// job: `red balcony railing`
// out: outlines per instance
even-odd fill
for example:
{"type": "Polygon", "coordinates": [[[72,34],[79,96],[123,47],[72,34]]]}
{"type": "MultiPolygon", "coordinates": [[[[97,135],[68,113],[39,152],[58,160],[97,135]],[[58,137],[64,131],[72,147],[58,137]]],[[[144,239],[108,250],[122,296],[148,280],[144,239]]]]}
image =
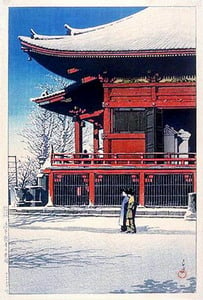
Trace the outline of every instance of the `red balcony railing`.
{"type": "Polygon", "coordinates": [[[89,166],[101,165],[104,166],[130,166],[144,166],[148,167],[155,166],[166,166],[180,167],[184,166],[187,167],[191,167],[196,165],[196,153],[173,153],[157,152],[152,153],[99,153],[52,153],[51,158],[51,166],[74,166],[83,164],[88,167],[89,166]]]}

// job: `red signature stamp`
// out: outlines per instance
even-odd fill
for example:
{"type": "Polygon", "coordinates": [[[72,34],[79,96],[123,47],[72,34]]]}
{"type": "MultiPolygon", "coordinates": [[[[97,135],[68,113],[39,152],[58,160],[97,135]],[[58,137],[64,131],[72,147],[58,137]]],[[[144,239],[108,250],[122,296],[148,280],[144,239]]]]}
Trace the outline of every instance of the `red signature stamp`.
{"type": "Polygon", "coordinates": [[[178,271],[178,277],[181,278],[186,278],[187,274],[187,273],[184,269],[180,269],[182,270],[178,271]]]}
{"type": "Polygon", "coordinates": [[[180,269],[177,273],[178,277],[182,279],[185,278],[186,278],[187,274],[186,270],[185,269],[185,263],[183,258],[182,265],[182,269],[180,269]]]}

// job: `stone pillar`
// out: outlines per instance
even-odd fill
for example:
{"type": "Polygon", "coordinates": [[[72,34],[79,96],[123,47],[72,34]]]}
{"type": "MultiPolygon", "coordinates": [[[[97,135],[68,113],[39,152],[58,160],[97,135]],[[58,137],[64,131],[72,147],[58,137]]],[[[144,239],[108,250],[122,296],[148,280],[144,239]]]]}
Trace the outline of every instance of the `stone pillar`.
{"type": "Polygon", "coordinates": [[[173,153],[177,153],[178,151],[177,135],[177,131],[172,127],[171,127],[168,125],[166,125],[164,129],[164,152],[173,153]]]}
{"type": "Polygon", "coordinates": [[[49,173],[48,182],[48,203],[46,205],[47,207],[51,207],[55,204],[53,203],[54,201],[54,176],[53,172],[51,172],[49,173]]]}
{"type": "Polygon", "coordinates": [[[178,151],[181,155],[182,152],[183,154],[178,157],[188,157],[189,147],[189,140],[191,135],[192,134],[182,129],[181,128],[178,132],[178,136],[180,139],[178,147],[178,151]]]}
{"type": "Polygon", "coordinates": [[[193,193],[188,193],[188,208],[184,217],[185,220],[196,220],[196,193],[192,192],[193,193]]]}

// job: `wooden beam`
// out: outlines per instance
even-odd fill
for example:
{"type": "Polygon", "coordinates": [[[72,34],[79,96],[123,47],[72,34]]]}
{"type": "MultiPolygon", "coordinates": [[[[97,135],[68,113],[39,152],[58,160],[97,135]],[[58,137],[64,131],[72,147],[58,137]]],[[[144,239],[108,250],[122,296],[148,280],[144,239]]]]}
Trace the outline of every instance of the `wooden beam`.
{"type": "Polygon", "coordinates": [[[82,114],[78,117],[82,120],[91,119],[95,117],[97,117],[103,114],[104,110],[102,109],[103,110],[99,110],[92,113],[88,113],[82,114]]]}
{"type": "Polygon", "coordinates": [[[71,69],[67,69],[67,74],[73,74],[78,72],[79,70],[80,72],[80,69],[74,68],[69,68],[71,69]]]}

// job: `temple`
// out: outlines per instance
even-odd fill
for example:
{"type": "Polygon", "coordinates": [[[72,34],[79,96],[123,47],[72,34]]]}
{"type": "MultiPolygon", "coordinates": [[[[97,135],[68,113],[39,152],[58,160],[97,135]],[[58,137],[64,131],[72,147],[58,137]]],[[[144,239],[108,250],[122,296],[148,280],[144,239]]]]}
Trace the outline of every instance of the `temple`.
{"type": "Polygon", "coordinates": [[[120,205],[121,188],[131,187],[140,205],[148,207],[187,207],[188,193],[196,191],[196,56],[195,33],[195,9],[191,7],[150,7],[123,19],[104,25],[83,29],[77,29],[65,24],[67,34],[63,36],[44,36],[31,29],[31,37],[19,36],[22,50],[44,67],[56,74],[75,81],[72,85],[54,93],[43,95],[32,100],[41,107],[62,114],[71,116],[75,126],[75,153],[56,153],[52,150],[50,166],[44,167],[41,182],[48,191],[50,205],[120,205]],[[93,124],[93,153],[84,153],[82,128],[85,121],[93,124]]]}

